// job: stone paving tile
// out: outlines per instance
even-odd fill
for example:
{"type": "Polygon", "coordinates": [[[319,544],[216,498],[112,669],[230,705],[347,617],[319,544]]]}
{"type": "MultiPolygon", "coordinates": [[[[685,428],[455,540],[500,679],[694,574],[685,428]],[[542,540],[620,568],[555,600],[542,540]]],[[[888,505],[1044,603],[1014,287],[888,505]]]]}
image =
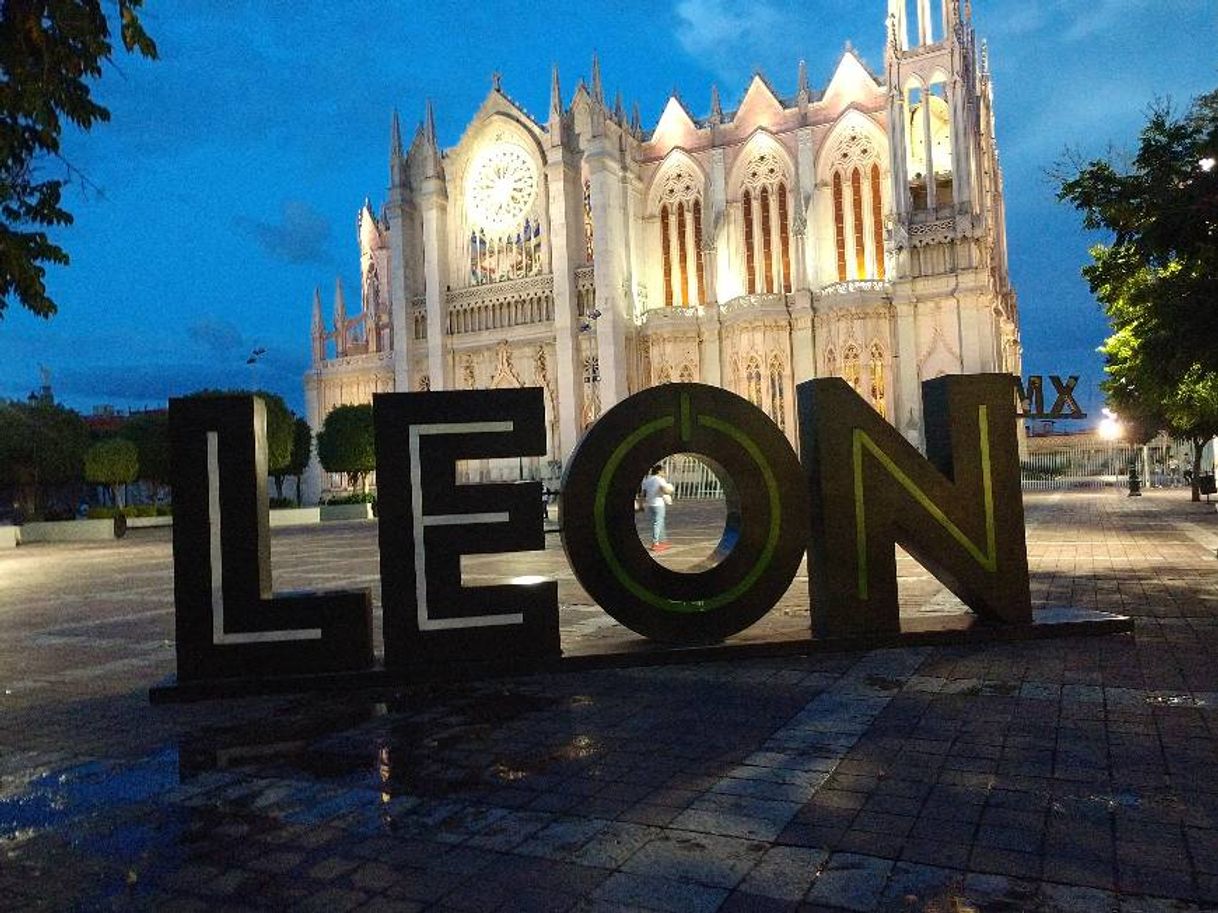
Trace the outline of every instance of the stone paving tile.
{"type": "MultiPolygon", "coordinates": [[[[273,698],[149,708],[143,690],[173,666],[168,534],[134,535],[113,546],[31,547],[0,555],[0,895],[4,909],[624,910],[912,910],[965,909],[1187,913],[1218,908],[1218,661],[1218,566],[1197,535],[1215,537],[1218,515],[1171,492],[1150,491],[1140,500],[1104,493],[1030,496],[1027,500],[1033,601],[1125,611],[1136,618],[1132,636],[754,660],[407,689],[393,695],[273,698]]],[[[279,589],[342,586],[376,579],[375,526],[276,532],[273,547],[279,589]]],[[[535,559],[560,577],[564,638],[621,636],[586,600],[553,547],[535,559]]],[[[935,581],[899,554],[904,612],[946,603],[935,581]]],[[[809,624],[802,577],[763,624],[776,631],[809,624]]],[[[497,558],[484,557],[471,572],[492,576],[497,558]]]]}

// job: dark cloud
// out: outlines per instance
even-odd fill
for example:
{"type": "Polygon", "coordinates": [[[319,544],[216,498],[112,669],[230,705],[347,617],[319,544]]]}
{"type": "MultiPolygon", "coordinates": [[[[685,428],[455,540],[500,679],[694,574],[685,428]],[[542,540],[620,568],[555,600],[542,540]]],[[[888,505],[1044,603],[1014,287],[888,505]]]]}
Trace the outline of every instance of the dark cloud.
{"type": "Polygon", "coordinates": [[[187,331],[190,338],[213,353],[220,356],[228,354],[243,347],[243,338],[239,329],[232,323],[226,320],[213,317],[207,317],[190,325],[187,331]]]}
{"type": "Polygon", "coordinates": [[[329,249],[330,223],[322,214],[303,201],[289,200],[283,203],[281,217],[278,223],[259,221],[242,216],[235,220],[238,227],[252,237],[271,258],[290,264],[331,264],[335,260],[329,249]]]}

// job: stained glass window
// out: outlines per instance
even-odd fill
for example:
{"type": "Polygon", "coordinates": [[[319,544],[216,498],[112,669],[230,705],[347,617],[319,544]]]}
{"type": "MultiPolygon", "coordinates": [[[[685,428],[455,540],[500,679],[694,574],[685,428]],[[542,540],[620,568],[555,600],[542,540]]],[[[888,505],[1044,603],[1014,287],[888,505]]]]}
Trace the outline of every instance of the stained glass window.
{"type": "Polygon", "coordinates": [[[860,355],[858,347],[852,344],[846,347],[843,354],[843,366],[842,377],[858,392],[861,384],[860,355]]]}
{"type": "Polygon", "coordinates": [[[591,201],[590,180],[585,179],[583,183],[583,210],[585,243],[586,263],[593,263],[594,257],[594,233],[591,201]]]}
{"type": "Polygon", "coordinates": [[[882,281],[885,277],[884,236],[882,207],[881,178],[878,164],[873,164],[871,171],[871,190],[873,243],[876,275],[882,281]]]}
{"type": "Polygon", "coordinates": [[[705,303],[706,299],[704,273],[704,265],[702,231],[702,210],[700,200],[695,199],[692,205],[694,236],[697,290],[697,300],[699,304],[705,303]]]}
{"type": "Polygon", "coordinates": [[[744,239],[746,263],[747,294],[752,294],[756,293],[753,219],[752,200],[750,192],[746,188],[742,195],[742,209],[744,221],[744,239]]]}
{"type": "Polygon", "coordinates": [[[761,364],[757,356],[750,356],[746,368],[747,399],[759,408],[764,408],[761,364]]]}
{"type": "Polygon", "coordinates": [[[784,378],[785,370],[782,362],[776,354],[771,359],[769,367],[770,397],[770,415],[780,429],[785,431],[785,399],[784,378]]]}
{"type": "Polygon", "coordinates": [[[837,268],[838,281],[846,281],[846,261],[844,215],[843,187],[840,173],[833,173],[833,194],[834,222],[837,268]]]}
{"type": "Polygon", "coordinates": [[[688,257],[686,241],[686,223],[684,203],[679,201],[676,212],[676,235],[678,243],[678,251],[680,275],[680,297],[682,306],[688,306],[688,257]]]}
{"type": "Polygon", "coordinates": [[[854,243],[856,266],[855,278],[862,279],[867,278],[865,240],[863,215],[864,211],[862,196],[862,179],[860,170],[856,167],[851,174],[851,186],[854,227],[854,243]]]}
{"type": "Polygon", "coordinates": [[[779,183],[777,191],[782,273],[782,292],[790,293],[792,289],[791,274],[791,264],[789,248],[788,208],[786,187],[784,183],[779,183]]]}
{"type": "Polygon", "coordinates": [[[673,303],[672,272],[670,241],[669,211],[666,203],[660,209],[661,248],[665,306],[671,307],[673,303]]]}
{"type": "Polygon", "coordinates": [[[886,384],[884,370],[884,352],[878,342],[872,345],[870,351],[871,402],[874,408],[882,415],[886,417],[886,384]]]}
{"type": "Polygon", "coordinates": [[[765,289],[767,293],[773,293],[774,287],[772,252],[772,235],[770,217],[770,196],[768,187],[762,187],[760,194],[760,213],[762,236],[763,268],[764,272],[765,289]]]}

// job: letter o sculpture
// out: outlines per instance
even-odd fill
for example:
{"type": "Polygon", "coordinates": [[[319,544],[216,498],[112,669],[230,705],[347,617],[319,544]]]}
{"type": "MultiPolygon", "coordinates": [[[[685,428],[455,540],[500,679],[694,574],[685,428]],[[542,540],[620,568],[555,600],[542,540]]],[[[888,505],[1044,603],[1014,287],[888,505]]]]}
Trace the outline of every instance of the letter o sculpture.
{"type": "Polygon", "coordinates": [[[698,384],[664,384],[633,395],[604,414],[591,428],[572,455],[564,476],[560,518],[563,543],[577,579],[588,593],[609,615],[635,632],[658,641],[691,645],[717,642],[754,624],[778,602],[796,573],[807,542],[808,497],[798,458],[784,435],[767,415],[748,401],[719,388],[698,384]],[[675,453],[695,454],[712,467],[723,486],[728,509],[724,533],[712,557],[687,572],[673,571],[654,561],[635,532],[634,499],[641,481],[652,465],[675,453]]]}

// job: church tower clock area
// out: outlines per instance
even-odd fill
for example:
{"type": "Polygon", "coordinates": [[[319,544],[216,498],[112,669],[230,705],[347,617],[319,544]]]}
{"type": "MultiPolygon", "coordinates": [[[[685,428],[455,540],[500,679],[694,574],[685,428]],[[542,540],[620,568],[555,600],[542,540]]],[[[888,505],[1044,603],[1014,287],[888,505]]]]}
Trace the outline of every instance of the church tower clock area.
{"type": "MultiPolygon", "coordinates": [[[[388,194],[379,213],[366,202],[356,219],[362,282],[352,308],[337,285],[328,324],[319,291],[312,302],[313,363],[305,378],[308,419],[316,432],[334,406],[371,401],[374,392],[540,387],[545,404],[547,453],[518,461],[482,461],[468,471],[489,480],[524,476],[556,482],[577,443],[601,414],[633,393],[665,383],[695,381],[727,389],[759,406],[797,446],[795,385],[815,377],[841,376],[910,441],[923,444],[921,382],[947,373],[1020,372],[1018,315],[1007,267],[1002,181],[995,138],[991,81],[984,47],[973,31],[971,3],[934,0],[872,0],[885,38],[883,74],[873,71],[848,44],[823,88],[813,88],[804,63],[792,67],[795,91],[787,95],[758,73],[726,109],[718,87],[709,86],[706,114],[696,114],[682,97],[669,97],[655,125],[644,129],[638,106],[606,95],[599,60],[568,96],[552,70],[547,114],[535,119],[504,90],[499,76],[454,146],[441,148],[430,102],[406,147],[396,111],[391,120],[388,194]]],[[[312,467],[309,478],[315,495],[343,484],[312,467]]]]}

